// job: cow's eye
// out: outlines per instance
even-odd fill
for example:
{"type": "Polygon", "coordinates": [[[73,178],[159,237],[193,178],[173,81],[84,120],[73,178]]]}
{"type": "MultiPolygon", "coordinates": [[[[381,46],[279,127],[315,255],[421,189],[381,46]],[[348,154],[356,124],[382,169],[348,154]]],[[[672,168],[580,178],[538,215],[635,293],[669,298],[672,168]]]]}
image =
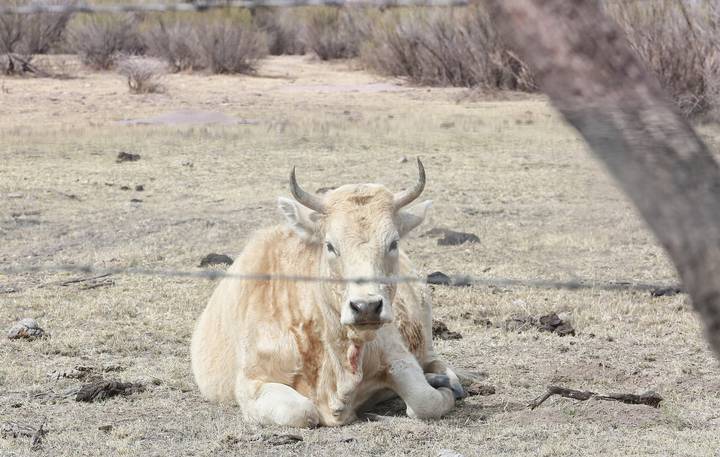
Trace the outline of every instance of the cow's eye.
{"type": "Polygon", "coordinates": [[[329,242],[325,242],[325,245],[328,252],[337,256],[338,255],[339,255],[334,246],[329,242]]]}
{"type": "Polygon", "coordinates": [[[388,251],[391,252],[397,251],[398,247],[398,242],[399,241],[395,240],[391,242],[388,248],[388,251]]]}

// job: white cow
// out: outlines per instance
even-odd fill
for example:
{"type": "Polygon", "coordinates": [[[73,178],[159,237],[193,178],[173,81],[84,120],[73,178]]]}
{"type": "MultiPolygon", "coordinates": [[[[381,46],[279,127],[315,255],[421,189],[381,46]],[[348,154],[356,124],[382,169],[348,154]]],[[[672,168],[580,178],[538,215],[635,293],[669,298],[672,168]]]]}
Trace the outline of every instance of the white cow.
{"type": "MultiPolygon", "coordinates": [[[[344,425],[356,419],[359,411],[396,393],[406,402],[409,417],[433,418],[445,415],[464,392],[457,377],[433,351],[431,328],[431,305],[424,287],[417,284],[268,281],[245,281],[227,278],[220,282],[198,322],[192,340],[192,368],[202,395],[209,400],[238,403],[246,421],[303,427],[344,425]]],[[[229,269],[230,273],[310,276],[335,278],[407,276],[415,274],[407,256],[400,250],[400,240],[423,221],[431,201],[404,210],[424,189],[426,172],[418,159],[419,179],[413,188],[395,195],[379,184],[345,185],[321,197],[307,193],[297,184],[294,168],[289,180],[294,200],[279,197],[279,207],[287,220],[286,224],[263,230],[252,236],[243,252],[229,269]]]]}

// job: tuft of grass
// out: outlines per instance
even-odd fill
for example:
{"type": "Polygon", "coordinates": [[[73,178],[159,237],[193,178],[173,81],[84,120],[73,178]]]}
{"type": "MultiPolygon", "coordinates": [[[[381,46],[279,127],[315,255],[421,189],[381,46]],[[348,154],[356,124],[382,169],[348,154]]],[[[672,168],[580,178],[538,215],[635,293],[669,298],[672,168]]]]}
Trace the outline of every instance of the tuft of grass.
{"type": "Polygon", "coordinates": [[[125,56],[117,60],[117,72],[126,77],[129,89],[131,93],[138,94],[164,92],[165,88],[161,82],[161,78],[165,74],[166,66],[162,61],[152,58],[136,56],[125,56]]]}
{"type": "Polygon", "coordinates": [[[423,85],[477,87],[533,91],[535,87],[531,73],[517,57],[506,49],[497,35],[486,10],[478,5],[466,8],[433,8],[390,11],[383,16],[381,21],[373,30],[367,43],[363,47],[360,57],[367,68],[383,74],[406,77],[412,82],[423,85]]]}
{"type": "Polygon", "coordinates": [[[660,0],[651,2],[612,2],[606,6],[608,13],[613,16],[624,31],[633,49],[649,70],[653,72],[686,116],[693,116],[716,112],[720,109],[720,7],[714,2],[707,1],[689,2],[660,0]]]}
{"type": "Polygon", "coordinates": [[[279,8],[265,8],[261,7],[255,9],[252,19],[253,24],[267,35],[269,53],[272,55],[300,55],[305,54],[306,47],[302,39],[302,26],[301,19],[296,10],[279,8]]]}
{"type": "Polygon", "coordinates": [[[162,59],[167,63],[171,70],[175,72],[203,68],[202,55],[196,30],[190,22],[177,20],[169,23],[160,17],[156,22],[143,32],[143,39],[148,55],[162,59]]]}
{"type": "Polygon", "coordinates": [[[81,21],[75,21],[70,25],[68,35],[68,46],[69,50],[79,55],[84,63],[94,69],[109,69],[114,65],[117,57],[122,54],[135,55],[144,53],[144,47],[138,29],[138,22],[134,17],[127,15],[92,15],[81,21]]]}
{"type": "Polygon", "coordinates": [[[221,20],[199,26],[197,30],[198,41],[203,54],[202,58],[206,66],[214,73],[254,73],[259,61],[268,54],[268,48],[266,35],[253,26],[227,20],[221,20]]]}
{"type": "Polygon", "coordinates": [[[372,27],[373,11],[368,9],[328,7],[324,6],[305,9],[303,17],[303,24],[302,39],[306,47],[313,52],[322,60],[349,58],[355,57],[359,55],[361,45],[370,35],[370,31],[372,27]]]}
{"type": "MultiPolygon", "coordinates": [[[[73,14],[65,11],[64,13],[40,13],[28,15],[20,14],[12,14],[0,15],[0,53],[16,53],[28,56],[34,54],[45,54],[57,49],[64,37],[66,28],[73,14]]],[[[65,5],[74,3],[70,0],[49,0],[44,4],[55,5],[65,5]]],[[[9,6],[25,4],[26,1],[11,1],[9,6]]]]}

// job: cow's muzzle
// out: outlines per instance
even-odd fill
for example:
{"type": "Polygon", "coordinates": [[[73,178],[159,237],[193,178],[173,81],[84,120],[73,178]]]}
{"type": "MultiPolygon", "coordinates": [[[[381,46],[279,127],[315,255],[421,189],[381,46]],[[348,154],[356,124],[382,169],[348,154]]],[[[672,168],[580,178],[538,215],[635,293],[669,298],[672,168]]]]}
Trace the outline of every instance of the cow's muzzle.
{"type": "Polygon", "coordinates": [[[360,298],[351,298],[347,303],[346,313],[342,313],[341,320],[341,324],[363,327],[378,327],[391,321],[385,301],[380,295],[372,295],[371,296],[360,298]]]}

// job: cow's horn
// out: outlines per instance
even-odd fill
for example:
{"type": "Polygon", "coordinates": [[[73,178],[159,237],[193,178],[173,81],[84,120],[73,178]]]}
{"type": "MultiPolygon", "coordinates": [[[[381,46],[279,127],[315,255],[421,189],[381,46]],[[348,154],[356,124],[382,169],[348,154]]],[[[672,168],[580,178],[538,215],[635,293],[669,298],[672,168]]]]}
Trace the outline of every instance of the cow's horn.
{"type": "Polygon", "coordinates": [[[300,203],[306,207],[320,213],[325,213],[325,206],[322,200],[315,195],[309,193],[302,189],[296,181],[295,167],[293,167],[290,176],[290,187],[293,197],[300,203]]]}
{"type": "Polygon", "coordinates": [[[419,158],[417,158],[418,171],[419,175],[416,183],[413,188],[395,194],[394,199],[394,208],[397,210],[407,205],[420,196],[424,189],[426,180],[425,170],[423,165],[419,158]]]}

